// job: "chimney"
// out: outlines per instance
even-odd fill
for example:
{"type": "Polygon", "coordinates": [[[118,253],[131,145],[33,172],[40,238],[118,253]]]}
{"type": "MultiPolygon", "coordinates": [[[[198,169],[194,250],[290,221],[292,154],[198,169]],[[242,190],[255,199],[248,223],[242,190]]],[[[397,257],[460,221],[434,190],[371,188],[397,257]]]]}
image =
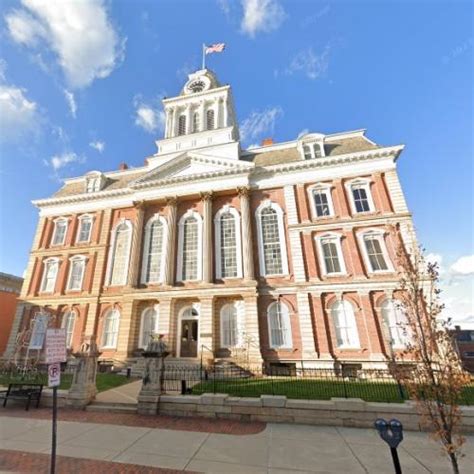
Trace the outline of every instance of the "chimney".
{"type": "Polygon", "coordinates": [[[267,138],[263,139],[261,145],[264,146],[268,146],[273,144],[274,143],[273,138],[269,137],[271,138],[267,138]]]}
{"type": "Polygon", "coordinates": [[[128,169],[128,165],[124,162],[121,162],[119,166],[119,170],[124,171],[122,170],[126,170],[128,169]]]}

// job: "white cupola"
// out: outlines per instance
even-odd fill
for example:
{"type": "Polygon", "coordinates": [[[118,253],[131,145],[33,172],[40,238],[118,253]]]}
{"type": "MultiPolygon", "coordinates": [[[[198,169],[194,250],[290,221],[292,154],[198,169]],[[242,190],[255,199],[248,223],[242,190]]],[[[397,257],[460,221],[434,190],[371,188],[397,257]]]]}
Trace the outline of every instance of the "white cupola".
{"type": "Polygon", "coordinates": [[[156,142],[158,149],[157,155],[165,155],[199,149],[203,152],[210,147],[217,147],[222,148],[223,145],[231,145],[225,155],[238,158],[238,143],[239,137],[230,85],[221,86],[214,73],[206,68],[190,74],[179,96],[163,99],[163,103],[165,115],[165,135],[163,139],[156,142]]]}

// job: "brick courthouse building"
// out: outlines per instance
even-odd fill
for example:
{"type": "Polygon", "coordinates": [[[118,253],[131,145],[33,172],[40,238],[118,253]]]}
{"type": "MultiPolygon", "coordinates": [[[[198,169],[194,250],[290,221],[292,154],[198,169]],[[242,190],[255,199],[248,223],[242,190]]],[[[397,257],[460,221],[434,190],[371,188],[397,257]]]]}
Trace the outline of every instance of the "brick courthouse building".
{"type": "Polygon", "coordinates": [[[380,146],[366,137],[364,130],[329,134],[309,133],[291,142],[275,143],[267,139],[261,147],[241,150],[230,85],[221,85],[210,70],[193,72],[178,97],[163,99],[166,121],[164,138],[156,141],[157,151],[142,167],[129,168],[123,163],[117,172],[92,171],[81,177],[66,179],[63,187],[51,197],[34,201],[40,215],[7,352],[12,355],[16,333],[30,327],[30,347],[41,344],[44,325],[40,318],[32,320],[40,308],[55,316],[52,324],[66,327],[70,350],[78,350],[82,337],[95,334],[104,358],[130,362],[147,343],[152,332],[165,334],[173,358],[191,361],[200,357],[231,358],[243,353],[254,363],[276,364],[305,362],[305,366],[333,367],[335,362],[356,361],[366,367],[386,367],[387,356],[403,347],[403,335],[397,325],[404,313],[393,303],[397,288],[396,253],[399,231],[406,246],[411,244],[412,222],[397,175],[396,162],[404,146],[380,146]]]}

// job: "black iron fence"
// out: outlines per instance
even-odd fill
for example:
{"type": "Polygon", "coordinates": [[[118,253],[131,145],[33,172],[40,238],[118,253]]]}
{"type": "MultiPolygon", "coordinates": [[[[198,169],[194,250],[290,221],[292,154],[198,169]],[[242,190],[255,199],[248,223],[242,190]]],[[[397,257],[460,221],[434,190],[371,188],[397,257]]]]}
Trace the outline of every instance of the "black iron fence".
{"type": "MultiPolygon", "coordinates": [[[[329,369],[315,369],[309,368],[290,370],[283,370],[279,367],[266,369],[263,373],[260,368],[255,370],[233,367],[195,368],[179,368],[173,367],[165,369],[164,380],[164,388],[167,393],[193,394],[198,395],[204,393],[225,393],[231,396],[244,397],[258,397],[262,395],[283,395],[289,398],[300,399],[328,400],[334,397],[347,398],[360,398],[366,401],[383,402],[402,402],[409,399],[409,393],[404,384],[396,380],[390,370],[375,370],[361,369],[349,371],[329,369]]],[[[474,405],[474,379],[465,387],[462,393],[460,404],[474,405]]]]}

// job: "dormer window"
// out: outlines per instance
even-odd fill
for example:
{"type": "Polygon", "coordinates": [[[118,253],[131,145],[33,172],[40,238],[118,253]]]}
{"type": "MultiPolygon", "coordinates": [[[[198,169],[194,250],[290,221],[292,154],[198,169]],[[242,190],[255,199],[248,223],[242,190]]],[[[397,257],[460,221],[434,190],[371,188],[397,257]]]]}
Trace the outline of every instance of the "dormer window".
{"type": "Polygon", "coordinates": [[[324,135],[315,133],[303,135],[299,140],[298,147],[303,156],[305,160],[320,158],[325,156],[324,143],[324,135]]]}
{"type": "Polygon", "coordinates": [[[324,156],[323,149],[323,145],[320,143],[315,143],[311,144],[307,144],[303,145],[303,151],[305,160],[310,159],[319,158],[323,156],[324,156]]]}
{"type": "Polygon", "coordinates": [[[105,178],[103,174],[99,172],[94,171],[87,175],[85,179],[85,187],[86,193],[91,193],[99,191],[102,189],[105,182],[105,178]]]}

